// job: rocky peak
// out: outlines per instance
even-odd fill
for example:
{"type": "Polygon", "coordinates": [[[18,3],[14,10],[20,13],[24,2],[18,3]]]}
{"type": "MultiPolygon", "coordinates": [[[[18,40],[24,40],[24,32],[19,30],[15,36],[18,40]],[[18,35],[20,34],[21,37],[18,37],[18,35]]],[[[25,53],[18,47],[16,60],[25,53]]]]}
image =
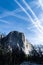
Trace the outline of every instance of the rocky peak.
{"type": "MultiPolygon", "coordinates": [[[[32,51],[32,49],[33,48],[32,46],[31,43],[28,42],[25,36],[24,33],[21,32],[18,32],[18,31],[12,31],[12,32],[10,32],[9,34],[2,38],[1,40],[0,50],[2,54],[4,56],[5,61],[4,62],[5,62],[5,65],[6,65],[6,63],[9,63],[9,62],[11,63],[12,62],[12,65],[15,65],[16,64],[19,65],[22,62],[27,59],[27,55],[32,51]],[[7,61],[7,58],[8,60],[10,59],[10,61],[7,61]],[[6,54],[6,57],[5,57],[6,54]],[[11,60],[12,59],[12,61],[11,60]],[[6,61],[6,62],[5,61],[6,61]]],[[[3,58],[2,59],[3,60],[3,58]]],[[[1,60],[1,59],[0,59],[1,60]]],[[[3,65],[3,64],[2,65],[3,65]]],[[[11,65],[11,64],[10,64],[11,65]]]]}
{"type": "Polygon", "coordinates": [[[9,48],[9,49],[12,48],[12,49],[14,48],[15,51],[18,48],[20,50],[22,49],[22,50],[25,54],[29,54],[30,51],[32,50],[32,45],[27,40],[25,37],[24,33],[21,32],[18,32],[18,31],[12,31],[12,32],[10,32],[6,37],[2,38],[1,43],[3,45],[3,47],[9,48]],[[10,45],[10,48],[9,48],[10,45]]]}
{"type": "Polygon", "coordinates": [[[24,33],[22,33],[17,31],[13,31],[11,32],[5,37],[1,39],[1,43],[3,46],[4,47],[8,48],[10,46],[15,49],[17,48],[22,49],[22,48],[24,45],[25,37],[24,33]]]}

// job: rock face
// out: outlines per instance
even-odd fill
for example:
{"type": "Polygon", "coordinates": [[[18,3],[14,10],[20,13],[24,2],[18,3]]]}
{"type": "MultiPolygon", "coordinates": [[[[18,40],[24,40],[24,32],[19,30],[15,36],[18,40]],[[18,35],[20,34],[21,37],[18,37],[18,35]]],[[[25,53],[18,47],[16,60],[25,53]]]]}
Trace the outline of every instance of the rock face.
{"type": "Polygon", "coordinates": [[[16,31],[13,31],[9,33],[6,37],[2,38],[1,43],[3,46],[4,47],[12,46],[10,47],[14,48],[15,51],[17,47],[18,49],[19,47],[19,50],[23,48],[21,47],[24,47],[25,38],[24,34],[20,32],[20,33],[16,31]]]}
{"type": "Polygon", "coordinates": [[[10,47],[15,49],[13,50],[16,50],[17,47],[20,51],[21,49],[25,51],[23,52],[27,52],[30,53],[28,52],[32,50],[32,46],[26,39],[24,33],[22,33],[17,31],[13,31],[9,33],[6,37],[2,38],[1,43],[3,46],[4,47],[8,48],[7,47],[10,49],[10,47]]]}
{"type": "MultiPolygon", "coordinates": [[[[1,45],[3,50],[3,54],[5,54],[5,55],[7,59],[3,59],[6,60],[6,64],[8,60],[10,59],[10,60],[13,64],[16,63],[18,65],[17,63],[21,63],[24,60],[24,58],[26,54],[29,54],[32,51],[33,48],[33,46],[26,40],[24,33],[22,33],[17,31],[12,31],[12,32],[10,32],[8,35],[1,39],[1,45]],[[7,55],[7,54],[9,54],[7,55]],[[7,56],[6,55],[7,55],[7,56]],[[9,55],[9,56],[8,55],[9,55]],[[8,57],[7,57],[8,56],[8,57]],[[12,61],[11,60],[12,60],[12,61]]],[[[8,65],[10,65],[8,64],[8,65]]],[[[8,63],[9,63],[9,62],[8,63]]]]}
{"type": "Polygon", "coordinates": [[[30,55],[31,51],[32,53],[33,48],[32,44],[30,42],[29,43],[27,39],[25,39],[25,43],[24,44],[25,48],[24,51],[26,55],[30,55]]]}

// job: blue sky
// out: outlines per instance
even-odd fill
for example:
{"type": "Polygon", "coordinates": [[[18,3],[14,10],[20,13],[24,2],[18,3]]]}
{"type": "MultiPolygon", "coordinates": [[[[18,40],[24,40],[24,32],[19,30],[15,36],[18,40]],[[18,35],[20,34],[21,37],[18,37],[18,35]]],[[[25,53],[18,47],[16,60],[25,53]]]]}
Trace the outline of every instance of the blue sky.
{"type": "Polygon", "coordinates": [[[23,32],[28,40],[33,44],[42,44],[43,46],[43,0],[0,0],[0,32],[4,32],[3,33],[5,32],[7,34],[11,31],[15,30],[18,31],[23,32]]]}

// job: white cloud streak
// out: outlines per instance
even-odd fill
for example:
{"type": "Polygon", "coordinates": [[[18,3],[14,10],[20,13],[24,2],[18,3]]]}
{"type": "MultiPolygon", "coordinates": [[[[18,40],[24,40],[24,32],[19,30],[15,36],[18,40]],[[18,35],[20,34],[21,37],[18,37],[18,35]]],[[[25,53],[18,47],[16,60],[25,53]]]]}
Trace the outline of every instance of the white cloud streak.
{"type": "Polygon", "coordinates": [[[16,14],[12,15],[14,14],[10,14],[13,16],[26,21],[28,20],[29,21],[28,17],[24,18],[26,17],[16,14]]]}
{"type": "Polygon", "coordinates": [[[9,11],[5,11],[2,15],[1,13],[0,18],[2,18],[10,15],[16,13],[21,12],[21,9],[19,8],[15,9],[17,10],[9,11]]]}
{"type": "MultiPolygon", "coordinates": [[[[23,10],[25,13],[30,19],[34,25],[37,28],[37,30],[36,29],[33,29],[33,31],[36,31],[35,33],[35,36],[33,37],[32,36],[28,38],[32,44],[33,43],[33,44],[43,44],[43,32],[42,32],[43,30],[42,30],[43,28],[42,25],[40,25],[40,23],[41,21],[39,21],[40,19],[38,19],[34,12],[32,11],[32,9],[29,7],[29,10],[31,11],[35,19],[32,19],[31,15],[29,15],[29,13],[25,9],[17,0],[15,0],[17,4],[20,6],[21,9],[23,10]],[[37,30],[39,30],[37,31],[37,30]],[[30,38],[30,39],[29,38],[30,38]]],[[[25,4],[27,6],[28,9],[28,6],[25,4]]],[[[31,28],[28,28],[31,29],[31,28]]],[[[23,1],[25,1],[23,0],[23,1]]],[[[28,37],[28,36],[26,35],[28,37]]],[[[34,27],[33,27],[34,28],[34,27]]]]}
{"type": "MultiPolygon", "coordinates": [[[[22,5],[16,0],[15,1],[20,7],[26,14],[30,19],[34,25],[38,30],[40,32],[42,32],[38,26],[36,24],[32,18],[22,5]]],[[[34,14],[34,13],[33,12],[33,14],[34,14]]]]}
{"type": "Polygon", "coordinates": [[[20,12],[23,11],[19,8],[15,9],[17,10],[11,11],[6,11],[1,15],[0,16],[0,21],[7,24],[11,24],[7,21],[2,19],[3,17],[10,16],[10,15],[18,18],[26,21],[29,19],[27,18],[26,18],[23,16],[17,14],[15,14],[20,12]]]}
{"type": "Polygon", "coordinates": [[[0,14],[0,19],[7,16],[11,16],[10,15],[21,19],[26,21],[29,20],[26,16],[26,19],[25,17],[20,15],[21,14],[16,14],[23,11],[19,8],[15,10],[10,12],[11,11],[4,12],[1,16],[0,14]]]}
{"type": "Polygon", "coordinates": [[[32,13],[32,16],[33,14],[35,21],[34,19],[35,23],[40,30],[41,34],[42,32],[41,28],[42,30],[43,28],[40,24],[40,22],[38,18],[30,7],[29,4],[27,4],[25,0],[23,0],[24,3],[27,7],[32,13]]]}
{"type": "Polygon", "coordinates": [[[5,23],[9,25],[10,23],[7,21],[0,19],[1,22],[4,23],[5,23]]]}

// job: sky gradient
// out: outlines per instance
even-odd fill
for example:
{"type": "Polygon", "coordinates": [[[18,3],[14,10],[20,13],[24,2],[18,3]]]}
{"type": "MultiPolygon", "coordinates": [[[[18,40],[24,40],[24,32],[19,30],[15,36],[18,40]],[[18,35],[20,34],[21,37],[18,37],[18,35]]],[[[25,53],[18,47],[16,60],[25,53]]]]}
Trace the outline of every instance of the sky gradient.
{"type": "Polygon", "coordinates": [[[18,31],[23,32],[28,40],[33,44],[42,44],[43,46],[43,0],[0,0],[0,32],[4,32],[3,33],[5,32],[7,35],[10,31],[14,31],[14,30],[18,31]]]}

